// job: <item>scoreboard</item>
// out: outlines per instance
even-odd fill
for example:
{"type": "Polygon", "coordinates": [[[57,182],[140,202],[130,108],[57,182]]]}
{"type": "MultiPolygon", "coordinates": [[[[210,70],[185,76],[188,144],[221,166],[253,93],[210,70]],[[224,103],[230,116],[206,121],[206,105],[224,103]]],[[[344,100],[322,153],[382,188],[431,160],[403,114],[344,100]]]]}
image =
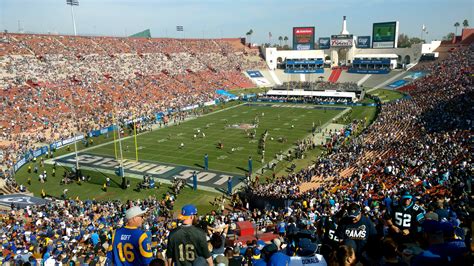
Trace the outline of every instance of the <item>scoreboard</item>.
{"type": "Polygon", "coordinates": [[[294,27],[293,30],[293,49],[296,50],[314,50],[315,36],[315,27],[294,27]]]}
{"type": "Polygon", "coordinates": [[[399,25],[398,20],[393,22],[389,22],[375,23],[373,24],[372,45],[373,48],[397,48],[398,35],[399,25]]]}

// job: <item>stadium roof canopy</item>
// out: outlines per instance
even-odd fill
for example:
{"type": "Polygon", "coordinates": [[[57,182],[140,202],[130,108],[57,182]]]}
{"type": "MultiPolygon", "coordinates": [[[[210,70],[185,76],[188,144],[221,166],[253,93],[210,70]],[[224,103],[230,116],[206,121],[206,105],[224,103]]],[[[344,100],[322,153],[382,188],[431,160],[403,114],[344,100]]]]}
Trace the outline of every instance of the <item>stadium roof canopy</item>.
{"type": "Polygon", "coordinates": [[[143,38],[151,38],[151,34],[149,29],[146,29],[146,30],[136,33],[128,37],[143,38]]]}
{"type": "Polygon", "coordinates": [[[295,90],[291,91],[283,90],[271,90],[266,93],[267,96],[293,96],[314,97],[331,97],[348,98],[352,98],[353,100],[357,99],[355,93],[353,92],[342,92],[334,90],[316,91],[295,90]]]}

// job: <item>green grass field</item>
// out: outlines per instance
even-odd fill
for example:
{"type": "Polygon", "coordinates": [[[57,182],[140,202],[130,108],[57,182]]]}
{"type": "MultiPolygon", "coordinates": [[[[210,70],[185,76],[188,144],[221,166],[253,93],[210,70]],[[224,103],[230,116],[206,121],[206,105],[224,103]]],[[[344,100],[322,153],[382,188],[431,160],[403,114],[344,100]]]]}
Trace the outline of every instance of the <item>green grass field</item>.
{"type": "MultiPolygon", "coordinates": [[[[204,154],[209,154],[209,168],[213,170],[244,175],[247,168],[249,155],[253,158],[255,170],[262,166],[260,161],[262,156],[258,152],[259,137],[268,129],[269,135],[267,141],[265,153],[265,162],[274,159],[276,154],[293,146],[295,142],[311,133],[313,121],[316,125],[325,123],[342,111],[336,110],[329,110],[280,107],[271,107],[259,104],[251,106],[242,105],[187,121],[178,125],[169,126],[145,134],[139,135],[137,139],[139,160],[143,160],[195,167],[202,167],[204,154]],[[243,129],[231,128],[231,125],[253,124],[256,118],[259,122],[256,137],[251,139],[243,129]],[[225,145],[223,149],[218,148],[219,141],[225,145]],[[278,138],[287,138],[287,142],[280,142],[278,138]],[[184,148],[180,147],[183,142],[184,148]]],[[[124,158],[135,159],[135,147],[134,138],[128,138],[122,142],[124,158]]],[[[110,144],[87,151],[92,154],[114,156],[115,152],[114,144],[110,144]]],[[[253,132],[253,129],[247,131],[253,132]]]]}
{"type": "Polygon", "coordinates": [[[400,92],[394,90],[382,89],[377,89],[370,92],[368,93],[379,97],[383,104],[384,103],[389,102],[394,100],[399,99],[404,97],[404,94],[400,92]]]}
{"type": "MultiPolygon", "coordinates": [[[[269,129],[269,136],[275,139],[267,141],[266,154],[266,160],[272,159],[275,153],[289,148],[296,140],[301,139],[310,134],[312,122],[324,124],[342,111],[295,108],[305,105],[293,105],[293,108],[283,107],[251,106],[236,106],[239,102],[229,102],[224,105],[214,106],[205,111],[214,113],[184,122],[180,125],[156,130],[138,136],[139,160],[150,160],[190,166],[203,165],[203,153],[208,153],[210,158],[209,165],[211,169],[242,174],[247,170],[247,161],[248,155],[254,157],[254,170],[258,169],[260,165],[260,156],[257,151],[258,139],[260,135],[265,129],[269,129]],[[227,119],[227,124],[240,123],[252,123],[257,115],[259,119],[259,127],[257,131],[257,142],[247,137],[242,129],[226,129],[224,119],[227,119]],[[197,128],[206,133],[206,137],[194,140],[193,136],[197,128]],[[288,141],[284,143],[277,142],[278,136],[286,136],[288,141]],[[217,141],[221,141],[225,144],[223,151],[217,148],[217,141]],[[177,147],[181,142],[185,143],[185,148],[181,150],[177,147]],[[230,152],[232,147],[236,148],[235,153],[230,152]],[[296,126],[292,130],[291,125],[296,126]]],[[[39,183],[37,174],[27,172],[29,163],[20,169],[15,175],[18,183],[27,185],[29,191],[39,196],[43,189],[49,196],[60,197],[65,187],[69,190],[68,195],[72,198],[106,200],[116,199],[123,200],[145,198],[152,196],[160,198],[169,190],[169,186],[163,183],[160,188],[152,190],[142,190],[138,192],[132,189],[124,190],[119,187],[120,177],[96,171],[82,170],[87,174],[91,176],[93,181],[79,184],[60,185],[59,182],[63,173],[70,170],[66,167],[57,167],[55,178],[51,176],[52,166],[47,164],[39,168],[40,172],[46,170],[49,177],[47,183],[39,183]],[[108,175],[112,180],[112,185],[106,191],[102,190],[102,185],[108,175]],[[29,178],[32,185],[26,184],[29,178]]],[[[196,204],[200,211],[206,212],[214,208],[208,203],[221,194],[200,190],[195,192],[186,187],[178,197],[175,205],[178,210],[182,205],[192,202],[196,204]]],[[[341,123],[355,119],[372,118],[375,107],[354,107],[352,111],[347,114],[341,123]]],[[[305,154],[305,159],[295,160],[298,169],[304,168],[320,155],[322,149],[318,148],[305,154]]],[[[95,148],[86,152],[114,156],[113,143],[104,146],[95,148]]],[[[124,140],[124,147],[129,146],[129,150],[125,154],[125,158],[135,159],[135,154],[133,138],[124,140]]],[[[287,174],[286,169],[291,162],[283,161],[274,169],[278,176],[287,174]]],[[[113,141],[112,133],[108,137],[102,136],[94,138],[94,146],[113,141]]],[[[65,147],[55,153],[55,157],[70,153],[65,147]]],[[[140,180],[131,178],[131,187],[135,188],[140,180]]],[[[77,144],[80,151],[86,148],[81,142],[77,144]]],[[[267,176],[271,176],[271,171],[267,171],[267,176]]]]}

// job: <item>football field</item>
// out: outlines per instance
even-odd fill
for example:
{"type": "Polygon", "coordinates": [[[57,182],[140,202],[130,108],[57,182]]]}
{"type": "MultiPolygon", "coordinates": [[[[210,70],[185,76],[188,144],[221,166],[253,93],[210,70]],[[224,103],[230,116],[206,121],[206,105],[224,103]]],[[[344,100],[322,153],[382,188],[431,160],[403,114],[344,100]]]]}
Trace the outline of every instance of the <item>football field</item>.
{"type": "MultiPolygon", "coordinates": [[[[326,107],[311,105],[304,105],[271,103],[246,103],[185,121],[175,125],[171,125],[138,135],[136,145],[133,137],[129,137],[122,140],[125,174],[137,178],[146,173],[165,180],[170,180],[175,177],[189,179],[194,171],[198,171],[198,180],[204,186],[225,188],[227,179],[231,176],[235,186],[248,171],[248,158],[252,158],[253,173],[275,158],[278,153],[285,152],[294,146],[296,142],[310,135],[312,131],[313,123],[316,127],[323,125],[345,109],[344,107],[326,107]],[[264,132],[268,132],[265,143],[265,151],[263,155],[259,144],[264,132]],[[208,154],[208,170],[204,170],[204,155],[208,154]],[[136,146],[138,147],[138,163],[136,159],[136,146]]],[[[106,169],[112,171],[119,164],[115,159],[119,145],[112,142],[79,152],[80,164],[99,171],[106,169]]],[[[58,158],[59,162],[71,164],[75,161],[74,153],[58,158]]]]}

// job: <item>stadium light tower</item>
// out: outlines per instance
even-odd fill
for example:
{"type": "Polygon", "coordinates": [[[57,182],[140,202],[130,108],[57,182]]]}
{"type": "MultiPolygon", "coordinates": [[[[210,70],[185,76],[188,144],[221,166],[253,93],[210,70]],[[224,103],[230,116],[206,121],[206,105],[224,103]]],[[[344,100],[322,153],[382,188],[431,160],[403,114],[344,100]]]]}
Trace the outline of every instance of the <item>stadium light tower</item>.
{"type": "Polygon", "coordinates": [[[67,5],[70,5],[71,7],[71,12],[73,24],[74,32],[75,37],[77,35],[75,19],[74,15],[73,6],[79,6],[79,1],[77,0],[66,0],[67,5]]]}

